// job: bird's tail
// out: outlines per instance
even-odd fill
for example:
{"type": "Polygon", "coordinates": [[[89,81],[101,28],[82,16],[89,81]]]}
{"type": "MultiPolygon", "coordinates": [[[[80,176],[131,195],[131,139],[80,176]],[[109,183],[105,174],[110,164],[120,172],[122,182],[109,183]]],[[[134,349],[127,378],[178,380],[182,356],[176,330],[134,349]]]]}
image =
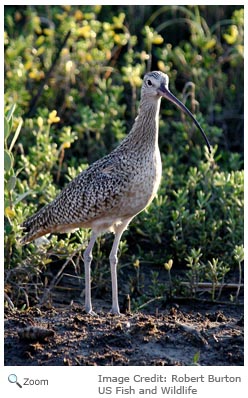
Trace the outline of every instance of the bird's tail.
{"type": "Polygon", "coordinates": [[[25,244],[30,242],[38,238],[51,232],[52,226],[51,220],[49,220],[49,212],[47,208],[47,206],[45,206],[45,207],[27,219],[21,226],[23,230],[24,235],[21,240],[20,243],[24,245],[25,244]]]}

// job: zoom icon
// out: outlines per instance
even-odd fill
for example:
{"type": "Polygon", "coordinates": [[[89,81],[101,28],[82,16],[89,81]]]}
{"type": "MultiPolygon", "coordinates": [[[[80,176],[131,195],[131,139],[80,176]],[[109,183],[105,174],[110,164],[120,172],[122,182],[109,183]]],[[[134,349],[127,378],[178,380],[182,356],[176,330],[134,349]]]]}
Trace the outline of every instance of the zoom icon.
{"type": "Polygon", "coordinates": [[[18,385],[20,389],[21,387],[22,389],[22,385],[18,382],[17,377],[15,374],[10,374],[8,377],[8,381],[13,384],[14,383],[18,385]]]}

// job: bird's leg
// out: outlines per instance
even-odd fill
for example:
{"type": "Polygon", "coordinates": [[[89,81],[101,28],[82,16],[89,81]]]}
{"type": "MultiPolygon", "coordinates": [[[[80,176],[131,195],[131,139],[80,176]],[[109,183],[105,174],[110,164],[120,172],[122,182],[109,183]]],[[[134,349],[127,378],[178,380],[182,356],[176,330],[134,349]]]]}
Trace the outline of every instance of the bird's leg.
{"type": "Polygon", "coordinates": [[[112,290],[112,306],[111,313],[114,314],[120,315],[120,313],[118,301],[118,294],[117,273],[117,269],[118,259],[117,255],[119,243],[122,235],[122,232],[118,233],[116,233],[112,248],[109,257],[111,270],[112,290]]]}
{"type": "Polygon", "coordinates": [[[118,292],[117,275],[117,271],[118,257],[117,256],[118,248],[122,234],[127,227],[131,219],[126,220],[128,221],[122,223],[117,230],[115,234],[115,238],[113,244],[109,257],[111,270],[112,290],[112,304],[111,313],[113,314],[120,315],[120,311],[118,301],[118,292]]]}
{"type": "Polygon", "coordinates": [[[93,256],[92,253],[93,247],[95,243],[97,237],[96,233],[92,232],[91,238],[88,246],[84,252],[83,257],[84,261],[85,273],[85,311],[90,314],[95,314],[92,310],[91,297],[91,264],[93,256]]]}

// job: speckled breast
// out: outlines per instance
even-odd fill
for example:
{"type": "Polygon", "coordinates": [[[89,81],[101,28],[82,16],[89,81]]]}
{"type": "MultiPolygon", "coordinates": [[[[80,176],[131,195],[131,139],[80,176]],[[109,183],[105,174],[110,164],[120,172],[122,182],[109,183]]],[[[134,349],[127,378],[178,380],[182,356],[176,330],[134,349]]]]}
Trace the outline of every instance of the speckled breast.
{"type": "Polygon", "coordinates": [[[143,159],[140,160],[139,167],[133,171],[132,176],[132,180],[129,186],[129,189],[125,197],[125,206],[130,212],[130,214],[137,214],[149,205],[154,198],[157,192],[161,180],[162,170],[161,159],[159,149],[151,154],[146,154],[143,159]]]}

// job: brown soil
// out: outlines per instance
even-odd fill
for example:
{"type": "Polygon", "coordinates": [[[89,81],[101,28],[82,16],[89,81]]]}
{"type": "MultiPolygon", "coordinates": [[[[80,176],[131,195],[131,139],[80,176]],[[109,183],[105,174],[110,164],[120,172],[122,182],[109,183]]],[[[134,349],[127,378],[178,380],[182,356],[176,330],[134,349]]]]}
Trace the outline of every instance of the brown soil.
{"type": "MultiPolygon", "coordinates": [[[[243,307],[239,305],[223,304],[214,304],[190,300],[181,304],[175,303],[155,306],[157,310],[146,308],[147,313],[139,313],[121,316],[113,316],[104,311],[96,316],[89,316],[83,312],[83,307],[79,304],[39,309],[34,307],[26,311],[13,310],[7,309],[5,316],[5,365],[36,366],[65,366],[77,365],[81,366],[112,365],[116,366],[137,365],[141,366],[150,365],[178,366],[189,365],[196,361],[199,365],[235,366],[244,364],[243,355],[243,307]]],[[[97,310],[101,305],[94,305],[97,310]]]]}

